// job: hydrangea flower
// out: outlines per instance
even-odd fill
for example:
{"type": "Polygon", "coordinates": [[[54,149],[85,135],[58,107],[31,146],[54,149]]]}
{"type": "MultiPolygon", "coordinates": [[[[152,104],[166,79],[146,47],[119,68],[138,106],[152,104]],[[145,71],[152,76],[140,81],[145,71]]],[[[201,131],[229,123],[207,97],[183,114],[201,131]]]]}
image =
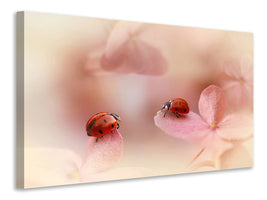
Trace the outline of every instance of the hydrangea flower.
{"type": "Polygon", "coordinates": [[[115,26],[110,35],[108,39],[104,53],[101,59],[101,65],[104,70],[111,71],[119,73],[132,73],[150,75],[161,75],[165,73],[167,69],[167,62],[163,55],[161,51],[152,44],[153,41],[148,42],[148,41],[144,39],[143,33],[144,33],[148,25],[140,23],[132,22],[118,22],[115,26]]]}
{"type": "Polygon", "coordinates": [[[214,85],[210,85],[210,86],[203,90],[200,96],[199,103],[199,115],[191,111],[189,113],[178,118],[170,112],[163,118],[164,111],[159,111],[154,118],[155,124],[167,134],[177,138],[186,140],[200,145],[204,148],[211,149],[218,152],[222,152],[232,147],[233,146],[231,142],[236,141],[241,141],[246,139],[252,136],[253,132],[253,121],[252,116],[243,115],[239,114],[230,114],[226,116],[224,115],[225,111],[225,99],[223,91],[221,88],[214,85]]]}
{"type": "Polygon", "coordinates": [[[239,58],[230,58],[224,62],[223,66],[223,70],[221,80],[221,84],[222,88],[225,92],[227,102],[231,102],[231,109],[244,108],[251,108],[252,110],[253,102],[253,64],[251,59],[247,58],[237,59],[239,58]]]}
{"type": "Polygon", "coordinates": [[[25,148],[25,178],[24,176],[25,183],[24,188],[41,187],[55,185],[59,185],[100,181],[128,178],[134,178],[147,176],[152,174],[150,171],[144,168],[127,167],[121,168],[112,168],[117,164],[121,157],[123,152],[123,139],[117,129],[114,129],[112,133],[106,135],[96,142],[96,139],[92,137],[88,138],[88,143],[83,156],[80,155],[68,149],[56,148],[25,148]]]}

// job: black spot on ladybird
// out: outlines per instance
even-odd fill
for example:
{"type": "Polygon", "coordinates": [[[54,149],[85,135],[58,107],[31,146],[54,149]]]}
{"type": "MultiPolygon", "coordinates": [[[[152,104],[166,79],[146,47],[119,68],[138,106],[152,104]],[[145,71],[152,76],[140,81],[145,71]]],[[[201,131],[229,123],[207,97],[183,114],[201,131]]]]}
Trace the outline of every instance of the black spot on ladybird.
{"type": "Polygon", "coordinates": [[[179,105],[181,105],[181,102],[179,102],[179,105]]]}
{"type": "Polygon", "coordinates": [[[112,127],[114,127],[114,124],[112,124],[112,127]]]}
{"type": "Polygon", "coordinates": [[[101,130],[99,130],[99,133],[103,134],[103,131],[101,130]]]}
{"type": "Polygon", "coordinates": [[[107,123],[107,122],[104,118],[104,122],[107,123]]]}
{"type": "Polygon", "coordinates": [[[176,111],[179,109],[175,108],[175,112],[176,111]]]}
{"type": "Polygon", "coordinates": [[[186,110],[188,109],[184,109],[184,112],[188,111],[186,110]]]}

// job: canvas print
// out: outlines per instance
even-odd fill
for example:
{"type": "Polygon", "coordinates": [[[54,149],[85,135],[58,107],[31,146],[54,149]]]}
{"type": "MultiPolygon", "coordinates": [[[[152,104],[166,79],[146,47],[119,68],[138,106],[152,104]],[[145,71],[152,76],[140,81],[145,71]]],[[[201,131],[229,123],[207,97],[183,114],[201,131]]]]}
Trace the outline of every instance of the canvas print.
{"type": "Polygon", "coordinates": [[[165,25],[148,23],[29,12],[18,12],[17,18],[17,187],[30,188],[140,178],[248,167],[253,167],[253,33],[165,25]]]}

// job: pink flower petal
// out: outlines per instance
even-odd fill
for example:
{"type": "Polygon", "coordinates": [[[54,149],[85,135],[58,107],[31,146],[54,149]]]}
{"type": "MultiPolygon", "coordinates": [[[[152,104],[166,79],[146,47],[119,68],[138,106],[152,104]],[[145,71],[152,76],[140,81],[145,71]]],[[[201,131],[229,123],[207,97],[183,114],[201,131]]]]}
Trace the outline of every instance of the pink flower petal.
{"type": "Polygon", "coordinates": [[[101,70],[100,60],[102,55],[103,55],[105,48],[105,43],[103,44],[99,44],[99,46],[94,47],[96,48],[91,49],[87,56],[86,61],[84,67],[85,72],[91,75],[96,72],[99,72],[100,68],[101,70]]]}
{"type": "Polygon", "coordinates": [[[184,115],[181,117],[177,118],[174,114],[170,112],[164,117],[163,116],[165,112],[166,111],[158,111],[157,115],[154,117],[155,125],[157,126],[161,129],[166,133],[172,136],[177,138],[184,139],[191,142],[197,142],[198,140],[202,140],[206,135],[205,131],[209,128],[209,125],[204,122],[200,117],[200,116],[195,113],[190,111],[189,113],[184,115]]]}
{"type": "Polygon", "coordinates": [[[120,50],[121,46],[126,42],[129,41],[135,37],[139,37],[141,33],[139,30],[144,25],[143,23],[131,22],[118,22],[114,27],[111,33],[110,34],[107,44],[106,43],[105,53],[107,57],[111,57],[115,56],[113,54],[120,50]]]}
{"type": "Polygon", "coordinates": [[[198,163],[191,167],[191,169],[193,172],[197,172],[202,171],[200,172],[207,171],[211,171],[216,170],[215,166],[214,161],[210,160],[206,160],[204,161],[198,162],[198,163]]]}
{"type": "Polygon", "coordinates": [[[24,183],[25,183],[24,187],[26,188],[41,187],[54,185],[71,184],[80,182],[78,173],[76,173],[81,164],[81,160],[80,156],[71,151],[66,149],[54,148],[25,148],[25,166],[24,183]]]}
{"type": "Polygon", "coordinates": [[[235,142],[242,141],[247,139],[253,136],[253,116],[250,114],[244,115],[246,114],[232,114],[234,115],[229,115],[227,116],[221,121],[217,130],[218,135],[223,139],[228,141],[235,142]]]}
{"type": "Polygon", "coordinates": [[[225,110],[225,99],[224,94],[221,88],[214,85],[210,85],[210,86],[203,90],[200,97],[199,104],[199,111],[201,115],[206,121],[209,125],[215,124],[215,125],[219,123],[223,118],[225,110]]]}
{"type": "Polygon", "coordinates": [[[232,147],[232,144],[221,139],[218,135],[216,131],[218,129],[213,129],[206,123],[202,120],[200,116],[193,112],[190,112],[182,117],[178,118],[171,112],[166,115],[166,117],[163,117],[165,111],[159,111],[154,118],[155,124],[166,133],[177,138],[185,140],[189,142],[195,143],[203,147],[210,149],[215,149],[221,152],[227,149],[232,147]]]}
{"type": "Polygon", "coordinates": [[[142,24],[130,23],[118,23],[113,30],[107,43],[107,46],[104,54],[101,59],[102,68],[109,71],[113,71],[119,73],[135,73],[139,74],[160,75],[166,72],[167,68],[167,62],[163,56],[160,50],[142,40],[141,35],[142,32],[140,28],[142,24]]]}
{"type": "Polygon", "coordinates": [[[224,62],[223,66],[223,70],[225,74],[231,78],[236,80],[238,81],[240,80],[253,83],[253,63],[251,58],[249,57],[245,57],[245,56],[241,58],[239,57],[230,58],[224,62]]]}
{"type": "Polygon", "coordinates": [[[89,174],[100,172],[108,169],[113,167],[120,159],[122,155],[123,151],[123,139],[117,129],[114,129],[112,132],[106,135],[102,138],[99,138],[97,142],[96,143],[96,138],[92,137],[89,139],[90,145],[88,149],[87,147],[87,157],[85,161],[81,167],[80,172],[82,176],[86,176],[89,174]]]}
{"type": "Polygon", "coordinates": [[[224,62],[223,66],[223,70],[226,75],[230,77],[235,79],[239,79],[241,78],[241,74],[240,63],[237,59],[231,58],[230,58],[224,62]]]}
{"type": "Polygon", "coordinates": [[[230,169],[237,168],[252,167],[253,165],[253,159],[246,148],[244,146],[240,145],[239,145],[224,152],[220,157],[221,170],[222,169],[230,169]]]}
{"type": "Polygon", "coordinates": [[[243,108],[251,110],[253,109],[253,64],[251,59],[245,57],[241,59],[239,57],[237,58],[232,58],[231,63],[232,61],[232,65],[225,65],[223,70],[225,75],[226,76],[222,76],[221,84],[223,89],[224,89],[226,98],[227,106],[228,104],[227,109],[235,110],[238,109],[243,108]]]}
{"type": "Polygon", "coordinates": [[[253,85],[253,61],[251,57],[243,57],[240,62],[241,68],[241,75],[247,83],[248,84],[253,85]]]}
{"type": "Polygon", "coordinates": [[[221,138],[218,134],[218,128],[216,129],[212,129],[210,126],[208,129],[200,131],[199,132],[200,135],[204,135],[205,133],[205,137],[201,138],[203,139],[198,142],[201,146],[208,148],[206,149],[208,149],[217,150],[215,151],[219,154],[230,148],[232,148],[233,144],[229,142],[222,139],[221,138]],[[204,133],[201,133],[202,132],[204,133]]]}

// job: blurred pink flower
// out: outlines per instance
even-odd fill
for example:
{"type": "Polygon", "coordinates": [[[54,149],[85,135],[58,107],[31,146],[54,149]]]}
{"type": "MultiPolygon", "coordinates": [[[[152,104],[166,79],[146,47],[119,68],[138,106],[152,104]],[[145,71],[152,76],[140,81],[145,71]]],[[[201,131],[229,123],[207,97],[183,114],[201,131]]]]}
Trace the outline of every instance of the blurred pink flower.
{"type": "Polygon", "coordinates": [[[202,91],[199,102],[199,108],[200,116],[192,111],[182,117],[178,118],[170,112],[166,116],[165,118],[163,117],[164,111],[159,111],[154,118],[155,124],[165,132],[170,135],[179,138],[192,142],[199,144],[205,148],[211,149],[220,152],[232,147],[231,142],[236,141],[241,141],[246,139],[252,136],[253,132],[252,120],[251,116],[236,114],[229,115],[224,117],[225,107],[225,103],[224,94],[221,88],[211,85],[202,91]]]}
{"type": "Polygon", "coordinates": [[[247,148],[242,144],[236,144],[235,147],[226,151],[221,155],[219,160],[221,168],[222,169],[230,169],[237,168],[252,167],[253,165],[253,155],[251,155],[247,148]]]}
{"type": "Polygon", "coordinates": [[[108,39],[104,53],[101,60],[101,65],[104,70],[117,72],[118,73],[133,73],[151,75],[159,75],[164,74],[167,70],[167,62],[163,56],[160,50],[147,41],[144,40],[142,36],[143,32],[145,32],[145,28],[149,28],[145,24],[133,22],[118,22],[115,26],[108,39]]]}
{"type": "MultiPolygon", "coordinates": [[[[123,150],[123,140],[116,128],[113,132],[100,139],[99,139],[97,143],[95,138],[91,137],[88,139],[88,143],[83,158],[79,155],[68,149],[52,148],[26,148],[25,155],[25,188],[50,186],[54,185],[71,184],[85,182],[90,182],[96,180],[105,180],[105,177],[100,172],[104,172],[108,174],[106,171],[114,166],[121,158],[123,150]],[[98,176],[102,178],[97,179],[98,176]],[[91,175],[94,178],[90,178],[91,175]]],[[[118,178],[119,176],[119,168],[118,170],[118,178]]]]}
{"type": "Polygon", "coordinates": [[[83,157],[68,149],[56,148],[25,148],[25,176],[24,178],[25,188],[42,187],[49,186],[70,184],[91,182],[113,180],[132,178],[136,178],[155,175],[151,171],[145,168],[137,167],[126,167],[112,168],[117,164],[121,157],[123,152],[123,139],[116,128],[112,133],[107,135],[96,142],[96,139],[92,137],[89,138],[83,157]]]}
{"type": "Polygon", "coordinates": [[[235,58],[229,58],[223,65],[223,72],[221,82],[222,89],[225,91],[226,99],[226,101],[231,103],[231,109],[232,109],[248,107],[252,109],[253,103],[253,64],[251,59],[244,58],[239,60],[235,58]]]}

